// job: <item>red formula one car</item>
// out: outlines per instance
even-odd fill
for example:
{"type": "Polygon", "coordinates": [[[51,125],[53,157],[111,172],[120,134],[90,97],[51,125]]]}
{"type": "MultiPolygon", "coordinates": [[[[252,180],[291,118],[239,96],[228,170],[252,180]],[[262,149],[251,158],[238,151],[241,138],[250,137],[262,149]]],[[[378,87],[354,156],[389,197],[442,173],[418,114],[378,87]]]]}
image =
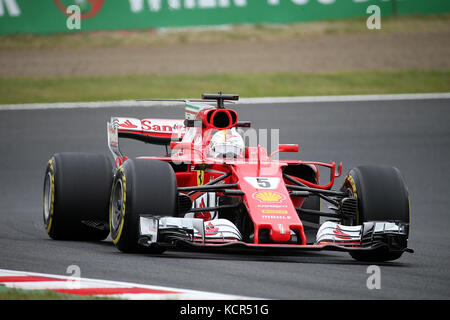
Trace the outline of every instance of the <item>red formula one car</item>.
{"type": "Polygon", "coordinates": [[[271,154],[263,146],[253,143],[244,144],[252,136],[249,122],[239,121],[237,112],[224,106],[227,101],[238,100],[238,95],[204,94],[201,100],[185,100],[185,119],[152,119],[114,118],[107,124],[108,144],[114,158],[114,162],[104,155],[77,153],[61,153],[53,155],[47,166],[44,185],[43,217],[46,231],[52,239],[103,240],[109,235],[119,251],[160,253],[171,248],[259,250],[265,252],[294,252],[310,250],[332,250],[349,252],[354,259],[364,261],[384,261],[397,259],[406,251],[412,252],[407,246],[410,218],[408,191],[398,169],[390,167],[362,166],[351,169],[339,190],[331,190],[335,180],[342,172],[342,164],[294,160],[278,160],[277,152],[298,152],[298,145],[282,144],[271,154]],[[159,157],[144,156],[129,159],[119,149],[119,137],[136,139],[144,142],[165,145],[167,154],[159,157]],[[319,166],[331,170],[330,178],[325,185],[319,184],[319,166]],[[330,210],[321,212],[320,201],[328,202],[330,210]]]}

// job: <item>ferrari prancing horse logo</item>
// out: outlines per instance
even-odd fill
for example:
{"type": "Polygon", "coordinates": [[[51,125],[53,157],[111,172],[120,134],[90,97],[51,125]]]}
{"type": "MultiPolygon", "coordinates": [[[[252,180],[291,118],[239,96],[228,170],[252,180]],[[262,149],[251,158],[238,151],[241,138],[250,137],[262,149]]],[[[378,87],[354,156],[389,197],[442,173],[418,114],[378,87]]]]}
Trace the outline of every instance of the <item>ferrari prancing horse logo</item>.
{"type": "Polygon", "coordinates": [[[204,183],[204,170],[198,170],[197,173],[197,184],[198,186],[202,186],[204,183]]]}

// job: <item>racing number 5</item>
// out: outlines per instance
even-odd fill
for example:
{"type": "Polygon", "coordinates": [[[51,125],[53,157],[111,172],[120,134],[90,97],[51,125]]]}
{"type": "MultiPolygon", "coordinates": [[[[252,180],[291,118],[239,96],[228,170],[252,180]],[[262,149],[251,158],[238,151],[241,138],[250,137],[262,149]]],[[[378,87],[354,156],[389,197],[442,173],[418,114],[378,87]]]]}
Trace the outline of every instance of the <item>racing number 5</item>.
{"type": "Polygon", "coordinates": [[[270,188],[271,186],[270,181],[268,181],[268,178],[256,178],[257,183],[260,188],[270,188]]]}

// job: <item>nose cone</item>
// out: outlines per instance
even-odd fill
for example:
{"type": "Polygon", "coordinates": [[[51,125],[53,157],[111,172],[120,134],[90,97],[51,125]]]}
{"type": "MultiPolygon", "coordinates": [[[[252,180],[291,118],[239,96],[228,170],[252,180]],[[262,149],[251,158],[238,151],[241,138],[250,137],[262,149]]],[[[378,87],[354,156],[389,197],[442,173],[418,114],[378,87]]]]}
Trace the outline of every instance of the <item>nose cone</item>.
{"type": "Polygon", "coordinates": [[[286,225],[281,223],[277,223],[279,224],[273,225],[270,234],[271,241],[272,240],[276,242],[284,242],[289,241],[291,237],[291,232],[289,223],[288,225],[286,225]]]}
{"type": "Polygon", "coordinates": [[[281,169],[273,164],[269,167],[262,167],[258,170],[255,170],[255,165],[249,164],[241,164],[235,166],[235,171],[239,178],[238,184],[240,189],[245,192],[244,201],[254,225],[254,244],[260,243],[259,234],[261,230],[267,230],[269,239],[274,242],[286,242],[291,240],[291,230],[296,232],[300,237],[301,243],[306,245],[306,238],[303,227],[293,203],[287,190],[282,176],[281,169]]]}

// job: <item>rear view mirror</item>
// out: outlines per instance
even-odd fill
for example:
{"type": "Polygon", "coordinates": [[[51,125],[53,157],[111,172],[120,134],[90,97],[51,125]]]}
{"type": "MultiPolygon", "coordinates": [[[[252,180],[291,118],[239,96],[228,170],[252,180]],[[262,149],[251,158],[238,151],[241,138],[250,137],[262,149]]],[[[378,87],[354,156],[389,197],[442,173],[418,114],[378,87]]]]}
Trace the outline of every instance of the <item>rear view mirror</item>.
{"type": "Polygon", "coordinates": [[[278,151],[279,152],[297,152],[299,151],[299,147],[298,144],[279,144],[278,151]]]}
{"type": "Polygon", "coordinates": [[[275,151],[268,157],[271,158],[276,154],[282,152],[297,152],[299,151],[299,147],[298,144],[279,144],[278,148],[279,149],[275,151]]]}

